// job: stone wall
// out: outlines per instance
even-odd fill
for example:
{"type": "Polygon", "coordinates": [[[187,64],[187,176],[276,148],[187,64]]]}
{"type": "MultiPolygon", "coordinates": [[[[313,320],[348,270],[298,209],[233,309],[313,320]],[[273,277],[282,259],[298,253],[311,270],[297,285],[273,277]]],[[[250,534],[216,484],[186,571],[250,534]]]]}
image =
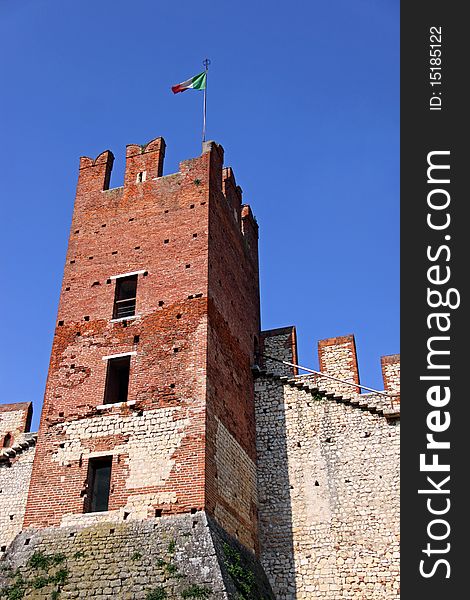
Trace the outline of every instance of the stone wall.
{"type": "MultiPolygon", "coordinates": [[[[241,192],[230,169],[223,169],[224,149],[214,142],[205,142],[201,156],[182,162],[177,173],[163,176],[164,140],[159,137],[144,145],[127,145],[124,186],[108,190],[114,155],[107,150],[94,159],[82,156],[55,332],[25,522],[27,526],[44,527],[57,525],[88,509],[87,475],[90,457],[112,456],[110,510],[122,513],[188,512],[203,509],[222,518],[225,527],[254,549],[257,537],[254,476],[249,475],[250,499],[242,501],[220,489],[217,479],[223,472],[217,441],[221,425],[239,450],[236,463],[244,466],[247,458],[252,472],[256,459],[252,373],[255,339],[259,334],[259,300],[256,222],[247,205],[241,206],[241,192]],[[129,356],[128,394],[122,403],[104,405],[109,360],[124,355],[129,356]],[[117,281],[125,275],[136,277],[135,313],[118,319],[114,309],[117,281]]],[[[231,481],[246,472],[227,465],[231,481]]]]}
{"type": "Polygon", "coordinates": [[[285,365],[281,361],[289,362],[294,364],[298,364],[297,351],[296,330],[294,326],[267,330],[261,332],[261,342],[260,346],[261,354],[261,367],[265,369],[269,372],[281,375],[292,375],[297,374],[297,368],[285,365]]]}
{"type": "Polygon", "coordinates": [[[4,404],[0,404],[0,448],[4,445],[5,437],[9,434],[9,444],[14,445],[16,437],[25,432],[29,431],[32,417],[32,402],[23,402],[25,403],[4,404]]]}
{"type": "Polygon", "coordinates": [[[32,402],[5,404],[0,405],[0,557],[14,538],[22,530],[29,485],[35,452],[36,434],[29,433],[32,415],[32,402]]]}
{"type": "Polygon", "coordinates": [[[203,144],[203,152],[210,148],[212,164],[209,201],[208,330],[207,354],[206,447],[206,509],[218,519],[219,523],[251,549],[255,549],[257,544],[256,489],[255,467],[256,463],[256,452],[253,381],[251,367],[254,361],[255,340],[259,334],[258,227],[248,206],[242,204],[242,193],[230,168],[221,169],[223,158],[223,149],[212,142],[203,144]]]}
{"type": "Polygon", "coordinates": [[[49,599],[95,598],[99,600],[119,598],[124,600],[204,598],[212,600],[247,598],[255,600],[274,600],[268,581],[255,557],[225,533],[203,511],[192,515],[177,515],[127,523],[100,522],[80,527],[75,526],[37,530],[29,529],[19,535],[8,552],[1,566],[0,582],[4,594],[9,593],[8,597],[27,598],[32,600],[49,599]]]}
{"type": "Polygon", "coordinates": [[[18,434],[11,452],[16,454],[11,458],[3,456],[0,462],[0,557],[11,542],[22,529],[27,498],[35,451],[34,440],[31,439],[33,434],[18,434]]]}
{"type": "Polygon", "coordinates": [[[400,355],[394,354],[395,355],[381,356],[381,362],[382,372],[384,384],[385,389],[394,392],[400,392],[400,355]]]}
{"type": "MultiPolygon", "coordinates": [[[[324,374],[352,383],[359,384],[359,374],[355,341],[354,335],[350,334],[348,335],[320,340],[318,344],[319,370],[324,374]]],[[[325,378],[322,384],[328,385],[328,389],[333,389],[337,393],[343,393],[349,395],[359,389],[345,383],[325,378]]]]}
{"type": "Polygon", "coordinates": [[[217,484],[218,499],[215,507],[214,514],[218,521],[227,531],[234,532],[235,537],[249,549],[254,550],[258,545],[257,535],[253,534],[253,525],[257,519],[257,509],[256,464],[221,422],[218,421],[216,440],[216,450],[215,459],[217,471],[216,486],[217,484]],[[233,517],[231,513],[235,513],[237,517],[233,517]]]}
{"type": "Polygon", "coordinates": [[[362,398],[363,407],[344,401],[335,401],[305,389],[305,378],[297,378],[300,387],[268,377],[260,377],[256,382],[256,401],[259,507],[261,560],[278,600],[309,599],[389,600],[398,598],[399,546],[399,422],[378,412],[370,396],[362,398]]]}

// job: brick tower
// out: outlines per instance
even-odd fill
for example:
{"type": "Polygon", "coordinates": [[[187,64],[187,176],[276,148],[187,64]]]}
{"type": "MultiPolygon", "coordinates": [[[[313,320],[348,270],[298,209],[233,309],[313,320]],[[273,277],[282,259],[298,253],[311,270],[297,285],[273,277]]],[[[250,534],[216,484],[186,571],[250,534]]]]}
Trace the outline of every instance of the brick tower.
{"type": "Polygon", "coordinates": [[[126,520],[205,510],[227,531],[251,549],[257,545],[254,400],[251,368],[259,338],[258,229],[249,206],[241,204],[241,191],[230,168],[223,168],[223,148],[212,141],[204,144],[202,156],[182,162],[178,173],[162,176],[165,142],[158,137],[144,146],[127,145],[124,187],[108,189],[114,156],[107,150],[94,159],[82,157],[58,314],[24,526],[43,527],[81,522],[104,515],[126,520]]]}

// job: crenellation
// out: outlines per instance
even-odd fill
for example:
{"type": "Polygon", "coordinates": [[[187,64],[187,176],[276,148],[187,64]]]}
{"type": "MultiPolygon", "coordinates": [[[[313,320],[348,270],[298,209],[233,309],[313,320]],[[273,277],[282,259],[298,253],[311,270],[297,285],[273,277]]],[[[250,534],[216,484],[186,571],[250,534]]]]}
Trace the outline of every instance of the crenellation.
{"type": "Polygon", "coordinates": [[[382,372],[385,389],[391,392],[399,393],[400,389],[400,355],[394,354],[395,355],[381,356],[381,362],[382,372]]]}
{"type": "Polygon", "coordinates": [[[16,435],[15,440],[11,448],[14,453],[11,458],[5,454],[5,449],[0,450],[0,558],[9,545],[22,530],[24,519],[28,489],[31,477],[33,462],[35,454],[35,437],[27,433],[20,433],[16,435]]]}
{"type": "MultiPolygon", "coordinates": [[[[349,335],[325,339],[318,342],[319,371],[325,374],[355,384],[359,384],[359,374],[355,340],[354,336],[350,334],[349,335]]],[[[333,384],[331,379],[329,387],[334,386],[334,392],[341,393],[350,394],[352,386],[342,383],[338,381],[333,384]]]]}
{"type": "Polygon", "coordinates": [[[319,341],[320,374],[299,375],[296,330],[293,326],[261,331],[259,297],[258,225],[230,167],[223,167],[224,149],[214,141],[204,142],[201,155],[180,163],[179,172],[163,176],[164,138],[155,138],[145,145],[127,145],[124,186],[108,190],[114,155],[109,151],[80,159],[78,185],[39,433],[28,433],[32,403],[0,404],[0,554],[7,569],[0,577],[0,585],[20,585],[24,597],[42,599],[53,597],[146,598],[153,589],[158,597],[208,597],[218,600],[252,597],[267,600],[396,600],[399,596],[399,355],[381,357],[385,390],[362,394],[353,334],[319,341]],[[34,567],[34,552],[41,552],[43,568],[34,567]],[[62,581],[57,581],[58,563],[63,564],[62,581]],[[56,564],[47,574],[43,566],[56,564]],[[190,595],[192,584],[200,596],[190,595]]]}
{"type": "Polygon", "coordinates": [[[260,353],[260,362],[259,366],[264,368],[268,371],[280,375],[296,375],[298,371],[296,367],[282,364],[282,360],[293,364],[298,364],[297,353],[297,348],[296,331],[295,327],[284,327],[261,332],[260,353]]]}
{"type": "Polygon", "coordinates": [[[398,598],[399,514],[399,424],[382,416],[298,388],[282,381],[261,376],[256,383],[258,478],[260,493],[259,511],[261,559],[277,598],[282,599],[332,598],[340,597],[354,599],[365,593],[368,599],[385,599],[398,598]],[[273,536],[273,525],[279,534],[273,536]]]}
{"type": "Polygon", "coordinates": [[[0,405],[0,447],[5,447],[5,437],[9,435],[9,446],[13,445],[16,439],[23,433],[29,432],[31,424],[32,414],[32,402],[22,402],[24,403],[4,404],[0,405]]]}
{"type": "Polygon", "coordinates": [[[163,175],[163,167],[166,145],[164,139],[160,137],[153,140],[142,146],[135,144],[126,145],[126,163],[124,181],[124,187],[132,186],[149,182],[163,175]]]}

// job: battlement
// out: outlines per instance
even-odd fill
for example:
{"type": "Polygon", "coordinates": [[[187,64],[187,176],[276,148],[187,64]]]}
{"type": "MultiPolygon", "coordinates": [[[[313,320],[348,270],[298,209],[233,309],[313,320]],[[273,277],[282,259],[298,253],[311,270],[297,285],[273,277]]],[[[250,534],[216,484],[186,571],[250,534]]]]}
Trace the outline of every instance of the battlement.
{"type": "MultiPolygon", "coordinates": [[[[196,581],[193,556],[197,556],[207,579],[208,551],[226,566],[231,559],[262,586],[249,592],[261,597],[330,599],[341,597],[395,598],[397,589],[399,448],[399,355],[383,356],[381,362],[385,391],[367,389],[361,384],[354,334],[318,341],[319,372],[299,366],[295,326],[260,331],[258,225],[231,168],[224,165],[224,149],[213,141],[204,142],[201,155],[181,162],[177,172],[163,176],[166,143],[160,136],[143,145],[127,144],[123,186],[109,189],[114,158],[111,150],[80,159],[78,183],[39,432],[29,433],[32,403],[0,405],[0,491],[0,554],[21,570],[25,583],[33,574],[29,560],[31,553],[59,545],[70,565],[79,564],[63,592],[77,594],[83,579],[79,540],[94,553],[93,562],[110,564],[122,539],[122,556],[129,558],[129,540],[139,538],[133,559],[152,563],[166,551],[170,562],[183,556],[182,573],[189,558],[191,582],[196,581]],[[272,597],[267,580],[252,558],[257,553],[275,592],[272,597]]],[[[124,581],[116,580],[114,567],[98,576],[104,596],[136,595],[133,575],[139,563],[135,562],[124,581]]],[[[51,590],[33,585],[39,599],[50,595],[51,590]]],[[[177,578],[163,578],[174,596],[177,578]]],[[[95,577],[90,578],[93,593],[98,591],[95,577]]],[[[223,586],[212,590],[221,597],[223,586]]],[[[145,593],[138,581],[138,597],[145,593]]],[[[151,575],[161,579],[163,571],[151,575]]]]}
{"type": "Polygon", "coordinates": [[[32,414],[32,402],[25,402],[23,403],[18,403],[4,404],[0,405],[0,443],[1,447],[11,447],[19,436],[24,433],[29,432],[31,424],[32,414]]]}
{"type": "Polygon", "coordinates": [[[191,188],[192,195],[198,197],[211,190],[214,198],[220,195],[226,199],[226,207],[238,229],[244,238],[256,264],[258,259],[257,252],[258,226],[250,208],[247,204],[242,204],[242,190],[236,183],[232,167],[223,167],[224,151],[222,146],[213,141],[204,142],[201,155],[180,162],[178,172],[163,176],[163,171],[166,143],[162,137],[157,137],[143,145],[133,144],[126,145],[126,157],[124,185],[113,188],[109,187],[115,155],[109,150],[105,150],[95,158],[84,156],[80,158],[74,220],[80,219],[82,213],[86,213],[87,220],[92,213],[102,215],[103,211],[114,212],[120,207],[124,210],[129,209],[129,203],[138,201],[150,193],[165,200],[172,196],[172,210],[181,208],[180,199],[187,200],[189,195],[187,188],[191,188]]]}
{"type": "MultiPolygon", "coordinates": [[[[381,363],[382,373],[384,384],[384,389],[393,393],[400,393],[400,354],[392,354],[394,355],[381,356],[381,363]]],[[[398,396],[397,400],[400,401],[400,397],[398,396]]]]}
{"type": "MultiPolygon", "coordinates": [[[[166,144],[163,138],[159,137],[154,139],[143,145],[129,144],[126,148],[126,163],[124,181],[125,187],[162,176],[166,144]]],[[[100,154],[94,159],[90,157],[82,156],[80,160],[77,194],[108,190],[114,159],[114,155],[109,149],[100,154]]]]}
{"type": "Polygon", "coordinates": [[[250,549],[257,548],[254,394],[251,369],[256,339],[259,335],[258,227],[248,204],[242,204],[242,194],[232,169],[224,166],[224,147],[212,141],[204,142],[201,155],[181,162],[177,173],[162,175],[166,143],[160,136],[143,145],[127,144],[123,186],[109,189],[114,156],[108,149],[94,158],[82,157],[43,409],[24,525],[45,527],[76,519],[82,522],[90,512],[105,512],[134,519],[205,509],[250,549]],[[95,474],[107,468],[107,493],[101,497],[94,488],[95,474]]]}
{"type": "Polygon", "coordinates": [[[319,600],[342,598],[377,598],[389,600],[398,598],[399,518],[399,450],[400,413],[396,391],[399,381],[399,356],[382,357],[385,391],[361,393],[354,335],[329,338],[318,342],[321,375],[309,372],[295,375],[293,364],[297,364],[294,327],[261,332],[263,363],[254,368],[257,435],[257,475],[259,499],[259,530],[262,559],[277,598],[315,598],[319,600]]]}
{"type": "MultiPolygon", "coordinates": [[[[319,371],[324,374],[343,381],[336,381],[320,375],[315,375],[316,382],[321,383],[330,391],[348,396],[357,394],[360,389],[360,381],[355,339],[353,334],[319,340],[318,345],[319,371]],[[349,382],[358,386],[356,387],[341,382],[349,382]]],[[[298,364],[296,333],[295,326],[274,329],[261,332],[261,366],[269,372],[279,375],[297,375],[297,368],[278,362],[283,361],[298,364]]],[[[400,386],[400,354],[381,356],[381,366],[385,392],[390,392],[399,398],[400,386]]]]}

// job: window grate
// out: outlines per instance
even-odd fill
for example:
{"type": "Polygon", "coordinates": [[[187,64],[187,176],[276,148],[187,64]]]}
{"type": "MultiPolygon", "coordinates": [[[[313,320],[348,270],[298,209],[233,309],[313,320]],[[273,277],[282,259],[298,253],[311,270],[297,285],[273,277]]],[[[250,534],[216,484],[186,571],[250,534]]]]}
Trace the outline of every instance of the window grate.
{"type": "Polygon", "coordinates": [[[113,312],[113,318],[123,318],[133,316],[135,315],[136,307],[137,275],[131,275],[133,276],[118,278],[116,281],[116,287],[113,312]]]}

